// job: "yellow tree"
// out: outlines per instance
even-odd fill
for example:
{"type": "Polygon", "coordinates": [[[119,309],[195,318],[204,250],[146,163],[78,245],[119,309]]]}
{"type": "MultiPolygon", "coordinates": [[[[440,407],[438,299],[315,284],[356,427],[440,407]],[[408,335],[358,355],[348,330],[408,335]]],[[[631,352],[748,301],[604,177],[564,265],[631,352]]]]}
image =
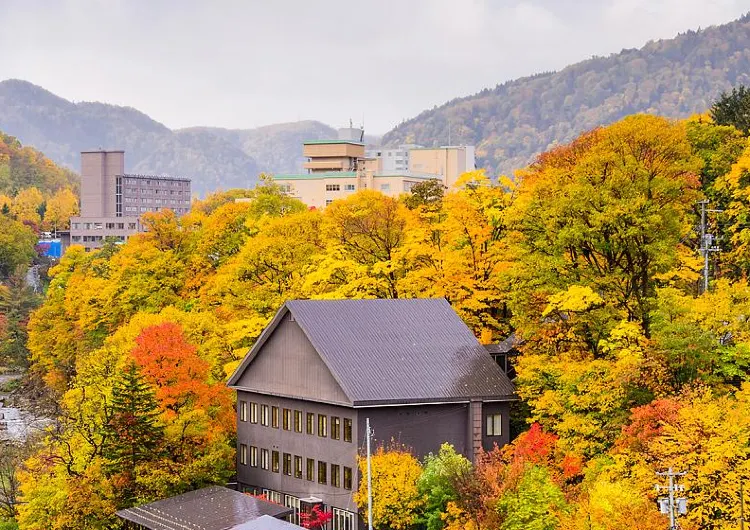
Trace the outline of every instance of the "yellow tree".
{"type": "Polygon", "coordinates": [[[58,191],[47,200],[46,207],[44,214],[43,227],[49,230],[64,230],[69,228],[70,218],[78,214],[78,199],[75,193],[68,188],[64,188],[58,191]]]}
{"type": "MultiPolygon", "coordinates": [[[[408,530],[417,522],[419,514],[425,503],[425,498],[419,494],[417,483],[423,470],[414,456],[407,449],[394,445],[388,448],[379,447],[371,457],[373,505],[373,526],[379,529],[408,530]]],[[[354,500],[367,518],[368,503],[367,480],[360,480],[360,488],[354,495],[354,500]]],[[[367,477],[367,462],[365,457],[359,457],[360,476],[367,477]]]]}
{"type": "Polygon", "coordinates": [[[13,204],[11,208],[11,213],[20,221],[29,224],[34,227],[39,227],[41,222],[40,210],[44,202],[42,194],[36,187],[21,189],[13,200],[13,204]]]}

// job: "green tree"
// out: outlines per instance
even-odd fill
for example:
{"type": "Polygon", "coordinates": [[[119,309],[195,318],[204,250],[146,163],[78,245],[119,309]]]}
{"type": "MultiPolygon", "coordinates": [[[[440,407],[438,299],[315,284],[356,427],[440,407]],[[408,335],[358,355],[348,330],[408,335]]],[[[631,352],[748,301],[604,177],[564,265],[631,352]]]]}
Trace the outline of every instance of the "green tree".
{"type": "Polygon", "coordinates": [[[412,210],[422,206],[430,208],[438,207],[444,196],[446,187],[439,179],[431,179],[417,184],[411,188],[411,193],[403,200],[407,207],[412,210]]]}
{"type": "Polygon", "coordinates": [[[0,218],[0,279],[8,278],[17,268],[28,266],[35,255],[35,246],[37,242],[36,236],[32,230],[18,221],[12,219],[8,216],[2,215],[0,218]]]}
{"type": "Polygon", "coordinates": [[[538,466],[531,466],[524,473],[517,487],[513,490],[508,491],[498,500],[497,509],[503,521],[499,530],[556,530],[560,520],[560,516],[567,511],[568,507],[563,494],[559,487],[552,481],[547,470],[538,466]]]}
{"type": "Polygon", "coordinates": [[[417,483],[419,493],[426,499],[423,517],[423,522],[428,530],[441,530],[445,525],[443,516],[449,502],[455,502],[459,496],[456,490],[456,484],[462,477],[466,476],[472,472],[472,466],[470,461],[456,452],[451,444],[443,443],[437,455],[430,453],[425,459],[422,474],[417,483]]]}
{"type": "Polygon", "coordinates": [[[710,111],[713,119],[718,125],[730,125],[741,131],[747,136],[750,132],[750,91],[745,86],[741,85],[738,87],[734,87],[731,92],[723,92],[720,96],[713,104],[710,111]]]}
{"type": "Polygon", "coordinates": [[[159,422],[159,408],[152,389],[140,373],[135,363],[130,362],[113,384],[110,415],[105,428],[107,439],[103,449],[103,455],[107,462],[107,469],[111,474],[123,476],[123,499],[128,500],[134,495],[132,489],[136,476],[136,469],[139,464],[157,459],[163,436],[163,429],[159,422]]]}

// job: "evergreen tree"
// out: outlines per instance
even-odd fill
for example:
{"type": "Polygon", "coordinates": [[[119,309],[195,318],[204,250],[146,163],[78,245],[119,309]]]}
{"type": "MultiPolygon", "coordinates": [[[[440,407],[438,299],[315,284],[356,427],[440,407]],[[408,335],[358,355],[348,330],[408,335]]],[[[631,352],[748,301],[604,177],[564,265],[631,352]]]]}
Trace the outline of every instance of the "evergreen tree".
{"type": "Polygon", "coordinates": [[[130,482],[134,482],[136,466],[141,463],[153,460],[158,456],[163,435],[163,430],[158,420],[159,410],[153,391],[139,371],[135,363],[131,362],[116,381],[113,387],[110,417],[106,426],[107,440],[103,450],[103,455],[107,461],[107,471],[113,475],[121,475],[130,482]]]}
{"type": "Polygon", "coordinates": [[[711,106],[711,115],[716,124],[721,125],[732,125],[746,135],[750,134],[750,91],[746,87],[742,85],[733,89],[731,93],[724,92],[715,103],[711,106]]]}

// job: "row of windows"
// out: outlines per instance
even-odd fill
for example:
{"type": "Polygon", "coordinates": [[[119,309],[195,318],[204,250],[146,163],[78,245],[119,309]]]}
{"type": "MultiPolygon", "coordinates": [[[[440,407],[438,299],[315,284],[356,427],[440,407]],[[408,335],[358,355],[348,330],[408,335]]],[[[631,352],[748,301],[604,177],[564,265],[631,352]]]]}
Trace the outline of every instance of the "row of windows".
{"type": "MultiPolygon", "coordinates": [[[[161,211],[163,207],[146,207],[126,206],[125,209],[126,212],[154,212],[161,211]]],[[[178,214],[185,213],[188,213],[188,208],[169,208],[178,214]]]]}
{"type": "MultiPolygon", "coordinates": [[[[98,229],[96,230],[103,229],[104,224],[99,222],[91,223],[92,222],[80,223],[76,222],[71,225],[72,230],[77,230],[81,229],[81,225],[85,230],[98,229]]],[[[124,229],[125,225],[124,223],[106,223],[106,229],[124,229]]],[[[136,230],[136,223],[128,223],[128,230],[136,230]]]]}
{"type": "Polygon", "coordinates": [[[316,471],[316,459],[306,458],[304,470],[302,456],[251,446],[240,444],[240,464],[263,469],[275,473],[279,473],[281,464],[281,472],[285,475],[300,479],[304,478],[309,481],[315,481],[317,476],[317,482],[324,485],[329,483],[333,487],[352,490],[352,468],[335,464],[330,464],[330,475],[329,471],[329,464],[323,461],[317,460],[317,474],[316,471]]]}
{"type": "MultiPolygon", "coordinates": [[[[338,184],[326,184],[326,191],[340,191],[341,189],[340,185],[338,184]]],[[[347,191],[354,191],[357,189],[356,188],[355,184],[345,184],[344,186],[344,190],[347,191]]]]}
{"type": "MultiPolygon", "coordinates": [[[[279,428],[279,407],[249,402],[249,423],[259,423],[264,426],[269,426],[269,418],[271,428],[279,428]]],[[[343,441],[352,442],[352,420],[348,418],[341,418],[337,416],[330,416],[330,438],[336,440],[341,439],[343,425],[343,441]]],[[[292,431],[303,434],[303,411],[284,408],[281,411],[281,423],[283,430],[292,431]]],[[[321,437],[328,437],[328,416],[324,414],[317,414],[317,434],[321,437]]],[[[309,435],[315,435],[316,418],[314,413],[307,412],[304,418],[304,431],[309,435]]],[[[239,413],[240,421],[248,422],[248,401],[239,401],[239,413]]]]}
{"type": "MultiPolygon", "coordinates": [[[[286,494],[270,489],[244,486],[242,491],[256,495],[264,495],[269,501],[277,503],[294,510],[295,511],[284,519],[294,524],[300,525],[301,521],[300,514],[300,499],[292,495],[286,494]]],[[[358,515],[353,512],[331,506],[332,517],[330,530],[355,530],[355,522],[358,515]]]]}
{"type": "MultiPolygon", "coordinates": [[[[103,236],[76,236],[78,235],[70,237],[72,242],[96,242],[105,240],[103,236]]],[[[125,241],[125,236],[106,236],[107,240],[120,241],[125,241]]]]}
{"type": "MultiPolygon", "coordinates": [[[[174,181],[162,180],[154,179],[156,180],[146,180],[145,185],[149,186],[176,187],[189,187],[189,182],[174,181]]],[[[130,178],[126,179],[125,183],[129,185],[138,185],[144,181],[141,179],[136,179],[130,178]]]]}

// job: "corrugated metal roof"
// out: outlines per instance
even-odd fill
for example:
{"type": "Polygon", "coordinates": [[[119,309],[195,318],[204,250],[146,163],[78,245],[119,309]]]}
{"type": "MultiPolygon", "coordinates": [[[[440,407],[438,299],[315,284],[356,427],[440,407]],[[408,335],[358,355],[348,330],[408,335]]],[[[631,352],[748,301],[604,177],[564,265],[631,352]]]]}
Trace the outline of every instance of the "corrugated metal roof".
{"type": "Polygon", "coordinates": [[[298,530],[303,527],[278,519],[265,515],[254,520],[232,528],[231,530],[298,530]]]}
{"type": "Polygon", "coordinates": [[[117,515],[121,518],[152,530],[229,530],[265,515],[273,517],[282,517],[293,512],[292,509],[256,498],[224,487],[212,486],[144,505],[118,511],[117,515]]]}
{"type": "Polygon", "coordinates": [[[485,345],[486,350],[491,354],[504,354],[512,352],[517,352],[516,347],[521,342],[513,332],[512,334],[505,339],[499,343],[485,345]]]}
{"type": "Polygon", "coordinates": [[[496,399],[513,398],[514,386],[445,299],[363,299],[359,300],[293,300],[285,304],[355,406],[375,404],[463,400],[473,398],[496,399]]]}

